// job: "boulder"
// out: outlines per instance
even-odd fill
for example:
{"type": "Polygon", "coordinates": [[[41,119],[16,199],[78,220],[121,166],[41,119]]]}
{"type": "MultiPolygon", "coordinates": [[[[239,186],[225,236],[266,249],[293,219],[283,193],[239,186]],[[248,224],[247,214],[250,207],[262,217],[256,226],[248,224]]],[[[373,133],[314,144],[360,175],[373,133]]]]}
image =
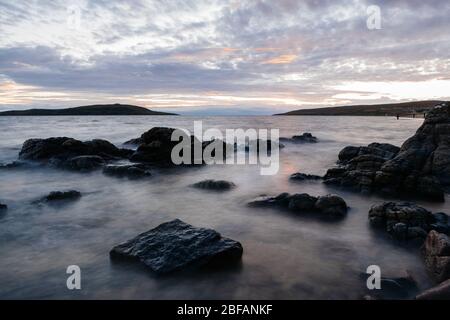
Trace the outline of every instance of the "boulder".
{"type": "Polygon", "coordinates": [[[418,295],[416,297],[417,300],[450,300],[450,279],[449,279],[445,281],[436,286],[431,288],[424,291],[418,295]]]}
{"type": "Polygon", "coordinates": [[[346,187],[357,191],[368,192],[375,192],[392,195],[407,195],[439,201],[444,201],[444,191],[450,184],[450,103],[443,103],[435,107],[427,113],[424,123],[411,138],[404,142],[400,148],[387,144],[373,143],[365,147],[347,146],[339,154],[338,168],[333,168],[328,171],[324,178],[325,183],[346,187]]]}
{"type": "Polygon", "coordinates": [[[203,228],[196,228],[177,219],[172,221],[164,223],[155,228],[143,233],[132,239],[113,248],[110,252],[110,257],[115,260],[132,260],[141,262],[151,270],[158,274],[163,274],[183,269],[197,267],[205,265],[215,265],[220,266],[240,260],[243,252],[242,246],[239,242],[223,237],[215,230],[203,228]]]}
{"type": "Polygon", "coordinates": [[[229,190],[235,187],[236,185],[232,182],[227,181],[223,180],[217,180],[207,179],[209,180],[204,180],[196,183],[192,185],[193,187],[202,189],[217,190],[229,190]]]}
{"type": "Polygon", "coordinates": [[[368,215],[370,224],[374,227],[378,227],[384,229],[395,238],[399,240],[417,240],[422,243],[426,237],[428,232],[440,225],[443,229],[443,223],[438,221],[435,216],[428,210],[413,203],[403,202],[398,203],[394,202],[385,202],[381,204],[372,206],[368,215]]]}
{"type": "Polygon", "coordinates": [[[126,177],[132,179],[147,177],[152,176],[148,166],[144,164],[129,164],[127,165],[108,165],[103,168],[103,173],[106,175],[120,177],[126,177]]]}
{"type": "Polygon", "coordinates": [[[298,181],[315,180],[321,180],[322,178],[321,176],[308,174],[298,172],[293,174],[291,174],[289,179],[292,180],[298,181]]]}
{"type": "Polygon", "coordinates": [[[295,135],[290,138],[280,138],[280,141],[282,141],[294,143],[317,143],[318,141],[317,137],[314,137],[311,133],[305,132],[307,133],[303,133],[300,135],[295,135]]]}
{"type": "Polygon", "coordinates": [[[432,279],[439,283],[444,281],[450,278],[450,240],[448,236],[433,230],[429,232],[424,244],[421,249],[425,262],[426,268],[432,279]]]}
{"type": "Polygon", "coordinates": [[[64,137],[56,137],[58,138],[38,139],[30,139],[25,141],[19,154],[19,159],[28,160],[39,161],[47,164],[53,166],[72,170],[89,171],[103,166],[106,161],[117,159],[127,158],[130,154],[131,150],[123,149],[118,148],[106,140],[95,139],[90,141],[83,142],[72,138],[64,137]]]}
{"type": "Polygon", "coordinates": [[[75,190],[70,190],[68,191],[54,191],[50,193],[41,200],[44,202],[65,201],[76,200],[80,198],[82,196],[80,192],[75,190]]]}
{"type": "Polygon", "coordinates": [[[348,212],[348,207],[344,200],[340,197],[335,195],[330,195],[315,197],[305,193],[297,194],[282,193],[274,197],[266,196],[262,196],[248,203],[250,206],[257,207],[277,206],[298,213],[319,213],[323,216],[334,217],[342,217],[348,212]]]}

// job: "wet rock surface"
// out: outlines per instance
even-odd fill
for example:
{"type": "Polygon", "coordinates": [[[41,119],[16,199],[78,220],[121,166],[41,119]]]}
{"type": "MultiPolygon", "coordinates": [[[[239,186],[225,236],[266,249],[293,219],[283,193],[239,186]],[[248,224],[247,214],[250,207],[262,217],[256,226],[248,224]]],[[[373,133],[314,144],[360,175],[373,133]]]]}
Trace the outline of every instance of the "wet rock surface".
{"type": "Polygon", "coordinates": [[[148,166],[144,164],[129,164],[127,165],[108,165],[103,168],[103,173],[106,175],[118,177],[126,177],[132,179],[136,179],[141,178],[148,177],[152,175],[150,171],[148,166]]]}
{"type": "MultiPolygon", "coordinates": [[[[406,276],[394,277],[381,277],[380,282],[380,289],[374,290],[367,290],[367,294],[366,297],[370,297],[371,300],[400,299],[405,299],[413,297],[417,294],[418,290],[418,286],[416,281],[410,272],[406,272],[406,276]]],[[[360,276],[363,281],[364,286],[366,287],[367,280],[370,275],[366,273],[361,273],[360,276]]]]}
{"type": "Polygon", "coordinates": [[[436,286],[431,288],[424,291],[418,295],[416,297],[417,300],[450,300],[450,279],[449,279],[445,281],[436,286]]]}
{"type": "Polygon", "coordinates": [[[429,232],[424,244],[421,250],[424,258],[425,264],[427,271],[432,279],[439,283],[444,281],[450,278],[450,240],[448,236],[442,233],[433,230],[429,232]]]}
{"type": "Polygon", "coordinates": [[[397,240],[417,240],[418,243],[422,243],[429,231],[437,229],[449,232],[448,219],[447,215],[443,213],[439,213],[433,214],[426,209],[413,203],[405,202],[385,202],[383,204],[372,206],[368,214],[370,225],[374,227],[380,228],[385,230],[397,240]]]}
{"type": "Polygon", "coordinates": [[[435,107],[427,113],[424,123],[411,138],[404,142],[400,149],[389,144],[374,143],[364,147],[356,147],[350,146],[343,149],[339,155],[339,167],[329,169],[324,178],[326,183],[340,186],[363,192],[377,192],[391,195],[407,195],[439,201],[444,201],[444,191],[450,184],[450,107],[448,103],[444,103],[435,107]]]}
{"type": "Polygon", "coordinates": [[[280,138],[280,141],[284,142],[299,143],[317,143],[318,141],[317,137],[313,136],[311,133],[307,132],[306,132],[299,135],[295,135],[290,138],[280,138]]]}
{"type": "Polygon", "coordinates": [[[110,257],[114,260],[132,260],[141,262],[151,270],[157,274],[163,274],[183,269],[189,268],[189,269],[206,265],[220,266],[239,261],[242,255],[243,251],[242,245],[238,242],[221,236],[217,231],[210,229],[194,227],[177,219],[172,221],[164,223],[155,228],[143,233],[128,241],[113,248],[110,252],[110,257]]]}
{"type": "Polygon", "coordinates": [[[289,177],[290,180],[297,181],[318,180],[321,180],[322,178],[322,177],[317,175],[307,174],[298,172],[293,174],[289,177]]]}
{"type": "Polygon", "coordinates": [[[207,179],[209,180],[204,180],[193,184],[192,187],[198,188],[201,189],[215,190],[219,191],[224,190],[229,190],[235,187],[236,185],[232,182],[224,180],[219,180],[207,179]]]}
{"type": "Polygon", "coordinates": [[[297,194],[282,193],[275,197],[265,196],[260,197],[248,203],[250,206],[257,207],[264,207],[277,206],[298,213],[319,213],[324,216],[335,217],[341,217],[345,216],[348,210],[348,207],[345,201],[340,197],[332,194],[323,196],[316,197],[305,193],[297,194]]]}
{"type": "Polygon", "coordinates": [[[73,190],[70,190],[66,191],[53,191],[46,196],[42,198],[42,202],[50,202],[65,201],[69,201],[78,200],[82,195],[79,191],[73,190]]]}

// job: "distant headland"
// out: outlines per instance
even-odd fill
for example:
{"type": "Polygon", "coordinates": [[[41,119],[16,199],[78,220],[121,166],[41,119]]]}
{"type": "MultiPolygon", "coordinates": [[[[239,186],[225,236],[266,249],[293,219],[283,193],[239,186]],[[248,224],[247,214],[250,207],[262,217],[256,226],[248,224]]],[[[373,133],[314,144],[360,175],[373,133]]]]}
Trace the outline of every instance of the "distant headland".
{"type": "Polygon", "coordinates": [[[118,104],[104,104],[100,105],[92,105],[60,109],[37,109],[19,110],[15,110],[0,112],[0,116],[99,116],[122,115],[176,115],[178,114],[150,110],[146,108],[132,105],[118,104]]]}
{"type": "Polygon", "coordinates": [[[400,116],[404,117],[407,116],[411,117],[413,116],[422,117],[424,113],[436,105],[445,101],[431,100],[419,101],[400,103],[366,105],[355,105],[334,107],[307,109],[296,110],[275,115],[309,115],[332,116],[400,116]]]}

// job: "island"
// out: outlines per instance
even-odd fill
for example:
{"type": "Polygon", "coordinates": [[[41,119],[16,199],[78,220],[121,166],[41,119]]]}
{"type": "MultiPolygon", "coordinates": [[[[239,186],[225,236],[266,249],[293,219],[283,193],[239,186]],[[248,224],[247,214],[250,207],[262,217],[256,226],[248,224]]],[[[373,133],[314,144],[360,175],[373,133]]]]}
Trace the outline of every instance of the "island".
{"type": "Polygon", "coordinates": [[[302,109],[274,115],[304,115],[327,116],[390,116],[413,117],[423,117],[426,112],[436,105],[444,102],[445,101],[430,100],[425,101],[419,101],[399,103],[366,105],[355,105],[332,107],[308,109],[302,109]]]}
{"type": "Polygon", "coordinates": [[[0,112],[0,116],[94,116],[127,115],[176,115],[178,114],[157,111],[153,111],[143,107],[123,104],[103,104],[101,105],[90,105],[70,108],[58,109],[37,109],[19,110],[15,110],[0,112]]]}

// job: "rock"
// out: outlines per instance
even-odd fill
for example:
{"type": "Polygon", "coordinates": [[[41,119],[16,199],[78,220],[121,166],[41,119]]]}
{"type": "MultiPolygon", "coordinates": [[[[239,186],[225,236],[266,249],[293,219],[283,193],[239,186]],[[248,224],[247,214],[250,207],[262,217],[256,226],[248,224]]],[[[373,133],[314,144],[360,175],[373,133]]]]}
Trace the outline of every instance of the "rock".
{"type": "MultiPolygon", "coordinates": [[[[417,293],[418,289],[417,282],[413,277],[410,272],[406,271],[406,276],[394,277],[381,277],[380,284],[380,289],[376,291],[375,299],[404,299],[413,296],[417,293]]],[[[360,273],[361,277],[364,281],[365,285],[370,274],[364,273],[360,273]]]]}
{"type": "Polygon", "coordinates": [[[444,201],[444,191],[450,184],[450,106],[447,102],[434,107],[427,115],[424,122],[414,135],[402,144],[400,149],[389,144],[382,144],[374,143],[364,147],[356,147],[350,146],[343,149],[339,154],[339,171],[333,168],[328,171],[324,178],[326,183],[347,187],[357,191],[368,192],[375,192],[392,195],[408,195],[438,201],[444,201]]]}
{"type": "Polygon", "coordinates": [[[308,174],[298,172],[293,174],[292,174],[289,179],[292,180],[298,181],[313,180],[319,180],[323,178],[321,176],[308,174]]]}
{"type": "MultiPolygon", "coordinates": [[[[270,140],[266,140],[266,141],[259,139],[257,139],[245,144],[244,149],[247,152],[255,150],[258,154],[263,146],[267,147],[266,148],[267,152],[271,152],[273,148],[276,148],[281,149],[285,147],[282,143],[270,140]]],[[[237,145],[235,142],[235,150],[238,150],[237,145]]]]}
{"type": "Polygon", "coordinates": [[[300,135],[295,135],[290,138],[280,138],[280,142],[281,141],[297,143],[317,143],[318,141],[319,140],[310,133],[307,132],[300,135]]]}
{"type": "Polygon", "coordinates": [[[137,138],[131,139],[123,143],[125,145],[139,145],[145,142],[144,141],[140,136],[139,138],[137,138]]]}
{"type": "MultiPolygon", "coordinates": [[[[172,133],[177,129],[162,127],[154,127],[141,135],[140,140],[135,140],[143,142],[138,147],[136,151],[131,155],[130,160],[134,162],[140,162],[151,163],[160,166],[171,166],[175,165],[172,160],[171,155],[173,148],[181,142],[179,141],[171,141],[172,133]]],[[[202,158],[196,159],[196,155],[194,151],[195,146],[200,144],[200,141],[195,137],[191,135],[182,139],[189,139],[191,143],[191,155],[190,157],[192,165],[200,164],[204,163],[202,158]]],[[[207,142],[202,142],[200,146],[202,151],[214,141],[205,141],[207,142]]],[[[226,153],[226,144],[222,142],[224,149],[224,158],[226,153]]]]}
{"type": "Polygon", "coordinates": [[[30,139],[25,141],[19,154],[19,159],[39,161],[52,166],[71,170],[88,171],[96,169],[104,165],[106,161],[128,157],[132,151],[125,149],[119,149],[109,142],[105,140],[96,139],[84,142],[71,138],[62,137],[41,139],[30,139]]]}
{"type": "Polygon", "coordinates": [[[139,261],[156,273],[161,274],[172,272],[177,270],[208,265],[222,265],[240,260],[243,252],[242,246],[239,242],[223,237],[215,230],[202,228],[196,228],[177,219],[172,221],[164,223],[155,228],[143,233],[128,241],[113,248],[110,252],[110,258],[115,259],[135,260],[139,261]]]}
{"type": "Polygon", "coordinates": [[[8,208],[6,204],[0,203],[0,211],[4,211],[8,209],[8,208]]]}
{"type": "Polygon", "coordinates": [[[13,161],[13,162],[2,164],[0,164],[0,169],[9,169],[21,167],[25,165],[25,163],[20,161],[13,161]]]}
{"type": "Polygon", "coordinates": [[[61,201],[76,200],[80,198],[82,194],[78,191],[74,190],[70,190],[68,191],[54,191],[49,194],[42,199],[42,201],[46,202],[61,201]]]}
{"type": "Polygon", "coordinates": [[[438,222],[433,214],[424,208],[412,203],[404,202],[397,203],[395,202],[384,202],[383,204],[372,206],[368,215],[370,224],[375,227],[379,227],[385,230],[395,238],[399,240],[412,240],[414,239],[422,241],[426,238],[428,231],[433,230],[438,222]]]}
{"type": "Polygon", "coordinates": [[[433,279],[438,283],[442,282],[450,278],[450,240],[448,236],[433,230],[429,232],[424,244],[422,247],[422,253],[425,261],[425,265],[428,272],[433,279]]]}
{"type": "Polygon", "coordinates": [[[436,286],[425,291],[416,296],[417,301],[418,300],[450,300],[450,279],[449,279],[445,281],[436,286]]]}
{"type": "Polygon", "coordinates": [[[81,171],[89,171],[97,169],[101,167],[105,164],[105,160],[99,156],[78,156],[69,159],[65,161],[53,163],[57,166],[65,168],[70,170],[81,171]]]}
{"type": "Polygon", "coordinates": [[[342,217],[347,213],[348,209],[347,205],[343,199],[335,195],[330,195],[315,197],[305,193],[291,195],[288,193],[282,193],[275,197],[262,196],[248,203],[249,205],[254,207],[277,206],[288,209],[291,211],[298,213],[319,213],[324,216],[335,217],[342,217]]]}
{"type": "Polygon", "coordinates": [[[148,166],[144,164],[133,164],[129,165],[108,165],[103,168],[103,174],[107,175],[119,177],[126,177],[132,179],[147,177],[151,176],[151,172],[148,170],[148,166]]]}
{"type": "Polygon", "coordinates": [[[215,180],[209,179],[211,180],[204,180],[196,183],[192,185],[193,187],[202,189],[219,190],[229,190],[235,187],[235,183],[223,180],[215,180]]]}

